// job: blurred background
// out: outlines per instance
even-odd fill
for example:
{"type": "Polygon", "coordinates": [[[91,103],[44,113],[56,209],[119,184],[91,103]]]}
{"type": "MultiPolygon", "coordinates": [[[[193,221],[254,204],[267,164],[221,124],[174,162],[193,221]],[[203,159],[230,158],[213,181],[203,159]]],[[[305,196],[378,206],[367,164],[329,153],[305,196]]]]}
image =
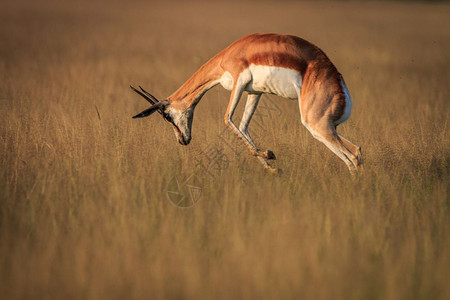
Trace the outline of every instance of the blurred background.
{"type": "MultiPolygon", "coordinates": [[[[448,299],[450,295],[450,224],[448,191],[450,148],[448,129],[450,85],[450,3],[435,1],[317,1],[6,1],[0,3],[0,260],[0,296],[4,299],[35,298],[58,299],[181,298],[448,299]],[[145,101],[129,89],[129,85],[141,85],[159,98],[167,97],[212,56],[243,35],[255,32],[273,32],[297,35],[321,47],[343,75],[353,100],[352,116],[338,131],[363,149],[366,173],[353,179],[344,164],[301,125],[297,102],[264,95],[249,130],[261,148],[273,150],[278,158],[272,165],[283,170],[280,176],[269,175],[222,123],[230,93],[218,86],[207,93],[195,110],[192,143],[186,148],[177,143],[170,126],[157,115],[134,121],[130,117],[148,107],[145,101]]],[[[234,117],[239,122],[243,103],[234,117]]]]}

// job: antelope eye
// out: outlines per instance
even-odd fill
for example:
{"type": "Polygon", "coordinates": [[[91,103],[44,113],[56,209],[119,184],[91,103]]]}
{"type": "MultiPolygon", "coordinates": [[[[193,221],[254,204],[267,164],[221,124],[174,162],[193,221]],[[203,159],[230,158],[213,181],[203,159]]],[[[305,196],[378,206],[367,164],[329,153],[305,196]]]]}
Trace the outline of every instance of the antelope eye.
{"type": "Polygon", "coordinates": [[[172,117],[168,114],[164,114],[164,118],[169,122],[172,122],[172,117]]]}

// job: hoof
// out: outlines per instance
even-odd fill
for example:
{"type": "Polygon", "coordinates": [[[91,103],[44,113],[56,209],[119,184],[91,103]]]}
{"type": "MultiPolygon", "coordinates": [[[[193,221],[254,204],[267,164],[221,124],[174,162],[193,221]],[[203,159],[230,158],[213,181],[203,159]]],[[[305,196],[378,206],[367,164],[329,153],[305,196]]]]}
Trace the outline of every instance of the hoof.
{"type": "Polygon", "coordinates": [[[271,160],[275,160],[276,158],[275,154],[270,150],[267,150],[265,153],[265,158],[271,160]]]}
{"type": "Polygon", "coordinates": [[[277,174],[277,175],[281,173],[281,170],[276,168],[274,168],[268,164],[266,160],[263,157],[259,156],[258,155],[258,159],[263,165],[265,170],[272,174],[277,174]]]}

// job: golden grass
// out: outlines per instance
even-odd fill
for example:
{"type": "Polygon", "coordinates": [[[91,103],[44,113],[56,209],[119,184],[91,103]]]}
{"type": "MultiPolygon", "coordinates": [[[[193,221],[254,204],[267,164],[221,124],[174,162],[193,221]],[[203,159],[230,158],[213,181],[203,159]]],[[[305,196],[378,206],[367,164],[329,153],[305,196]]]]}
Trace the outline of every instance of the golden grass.
{"type": "Polygon", "coordinates": [[[450,298],[450,249],[449,174],[450,144],[448,131],[450,60],[450,4],[348,3],[237,2],[149,3],[144,1],[71,4],[6,1],[0,9],[0,148],[0,295],[2,299],[32,298],[45,299],[185,298],[440,299],[450,298]],[[237,38],[251,32],[277,32],[295,34],[318,44],[343,73],[355,104],[350,120],[339,128],[340,132],[364,149],[366,174],[352,180],[344,164],[301,126],[296,102],[274,97],[263,97],[259,121],[264,126],[250,125],[260,146],[273,150],[279,159],[273,164],[283,170],[281,177],[268,174],[235,138],[224,132],[223,118],[229,94],[219,87],[209,92],[196,109],[191,146],[179,146],[170,127],[157,116],[142,120],[131,120],[131,116],[147,106],[127,85],[142,85],[161,98],[170,94],[206,60],[237,38]],[[190,175],[203,194],[192,208],[178,208],[168,200],[167,191],[173,188],[174,177],[182,180],[190,175]],[[200,154],[206,150],[219,155],[209,161],[200,154]]]}

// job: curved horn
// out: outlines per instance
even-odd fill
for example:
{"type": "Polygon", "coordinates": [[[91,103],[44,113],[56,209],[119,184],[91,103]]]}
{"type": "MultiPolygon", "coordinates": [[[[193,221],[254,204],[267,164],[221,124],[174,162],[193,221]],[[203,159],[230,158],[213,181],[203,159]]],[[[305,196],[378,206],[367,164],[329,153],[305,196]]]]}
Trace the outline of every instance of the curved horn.
{"type": "Polygon", "coordinates": [[[140,86],[139,87],[142,91],[143,92],[149,97],[156,103],[160,101],[159,100],[143,88],[140,86]]]}
{"type": "MultiPolygon", "coordinates": [[[[152,96],[156,101],[152,101],[154,100],[150,98],[146,95],[144,94],[143,93],[132,86],[130,84],[130,88],[144,98],[151,104],[153,105],[157,103],[158,103],[158,99],[157,101],[156,98],[152,96]]],[[[141,89],[143,90],[142,87],[141,89]]]]}
{"type": "Polygon", "coordinates": [[[159,102],[152,105],[152,106],[138,114],[132,117],[133,118],[139,118],[146,117],[158,110],[161,114],[163,112],[159,111],[161,109],[170,104],[170,102],[166,100],[165,101],[159,102]]]}

